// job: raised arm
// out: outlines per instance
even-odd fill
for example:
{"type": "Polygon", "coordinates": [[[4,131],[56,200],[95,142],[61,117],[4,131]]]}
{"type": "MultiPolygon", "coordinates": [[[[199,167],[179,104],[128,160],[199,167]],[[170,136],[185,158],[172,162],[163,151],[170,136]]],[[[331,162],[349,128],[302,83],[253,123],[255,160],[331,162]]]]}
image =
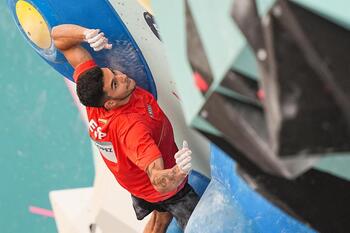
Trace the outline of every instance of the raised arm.
{"type": "Polygon", "coordinates": [[[78,25],[68,24],[63,24],[54,27],[51,32],[51,35],[56,48],[60,50],[64,55],[68,61],[74,68],[78,65],[93,58],[89,55],[91,54],[80,45],[83,41],[89,43],[92,48],[96,51],[106,48],[107,49],[111,49],[112,45],[108,43],[108,39],[104,37],[104,34],[98,29],[90,29],[82,27],[78,25]]]}
{"type": "Polygon", "coordinates": [[[187,143],[184,141],[182,149],[178,151],[175,155],[176,163],[177,163],[173,168],[169,169],[164,169],[163,159],[159,158],[152,162],[147,168],[147,173],[149,177],[152,184],[156,190],[162,193],[173,191],[175,189],[183,182],[191,168],[191,156],[190,156],[192,152],[188,149],[187,143]]]}

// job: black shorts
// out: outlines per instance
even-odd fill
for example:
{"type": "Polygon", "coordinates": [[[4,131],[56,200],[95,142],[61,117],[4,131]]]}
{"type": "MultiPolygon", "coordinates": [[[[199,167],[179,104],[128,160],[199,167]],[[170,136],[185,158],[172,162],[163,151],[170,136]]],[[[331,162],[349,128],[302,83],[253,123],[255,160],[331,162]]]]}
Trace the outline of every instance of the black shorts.
{"type": "Polygon", "coordinates": [[[155,210],[159,212],[168,212],[172,214],[181,228],[184,229],[193,211],[199,200],[199,197],[187,182],[183,189],[170,198],[163,201],[154,203],[148,202],[140,198],[131,195],[132,197],[133,207],[135,211],[138,220],[141,220],[153,211],[155,210]]]}

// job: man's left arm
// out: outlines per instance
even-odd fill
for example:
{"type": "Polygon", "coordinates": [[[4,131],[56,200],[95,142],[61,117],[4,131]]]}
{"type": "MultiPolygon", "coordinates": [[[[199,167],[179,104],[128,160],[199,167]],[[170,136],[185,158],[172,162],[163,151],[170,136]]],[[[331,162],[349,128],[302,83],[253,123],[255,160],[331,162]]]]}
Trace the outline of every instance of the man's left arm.
{"type": "Polygon", "coordinates": [[[112,45],[108,43],[108,39],[103,35],[105,34],[98,29],[89,29],[78,25],[70,24],[63,24],[53,27],[51,34],[55,47],[62,52],[65,57],[72,66],[74,68],[80,64],[92,59],[90,53],[81,46],[81,43],[85,42],[89,43],[90,47],[95,51],[99,51],[103,49],[111,49],[112,45]]]}

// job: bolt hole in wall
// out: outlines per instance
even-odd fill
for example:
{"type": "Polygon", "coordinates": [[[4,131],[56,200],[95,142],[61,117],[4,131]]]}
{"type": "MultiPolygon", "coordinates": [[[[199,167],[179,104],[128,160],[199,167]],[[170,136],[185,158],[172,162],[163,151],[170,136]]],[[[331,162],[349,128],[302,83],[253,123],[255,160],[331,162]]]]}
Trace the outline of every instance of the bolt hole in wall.
{"type": "MultiPolygon", "coordinates": [[[[47,195],[51,190],[91,186],[94,174],[89,139],[77,109],[61,76],[49,66],[38,56],[24,39],[11,18],[5,1],[0,1],[0,36],[2,40],[0,47],[0,67],[1,113],[0,118],[2,123],[0,137],[1,148],[0,155],[0,182],[2,186],[0,193],[0,219],[1,233],[16,233],[31,232],[40,233],[57,232],[54,220],[50,214],[51,206],[47,195]]],[[[41,41],[39,46],[50,47],[51,42],[41,41]]],[[[30,7],[27,11],[33,11],[30,7]]]]}

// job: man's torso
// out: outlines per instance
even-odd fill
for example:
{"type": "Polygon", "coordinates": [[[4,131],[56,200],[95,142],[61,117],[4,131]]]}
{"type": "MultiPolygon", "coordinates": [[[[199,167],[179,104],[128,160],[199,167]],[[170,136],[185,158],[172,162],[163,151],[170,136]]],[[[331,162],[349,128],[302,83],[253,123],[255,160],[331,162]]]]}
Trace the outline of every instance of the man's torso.
{"type": "Polygon", "coordinates": [[[108,111],[103,108],[87,108],[87,112],[89,121],[89,128],[90,136],[95,142],[106,164],[121,185],[134,195],[151,202],[156,202],[164,200],[174,195],[183,185],[179,186],[179,189],[169,193],[163,194],[156,191],[152,185],[145,170],[149,162],[161,156],[163,159],[165,169],[173,167],[176,163],[173,157],[177,150],[174,140],[172,127],[169,121],[158,105],[156,101],[151,94],[137,87],[130,99],[129,103],[118,108],[108,111]],[[154,144],[145,139],[149,133],[154,141],[154,144]]]}

